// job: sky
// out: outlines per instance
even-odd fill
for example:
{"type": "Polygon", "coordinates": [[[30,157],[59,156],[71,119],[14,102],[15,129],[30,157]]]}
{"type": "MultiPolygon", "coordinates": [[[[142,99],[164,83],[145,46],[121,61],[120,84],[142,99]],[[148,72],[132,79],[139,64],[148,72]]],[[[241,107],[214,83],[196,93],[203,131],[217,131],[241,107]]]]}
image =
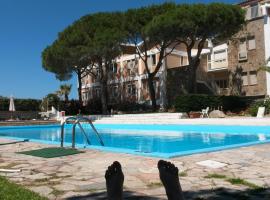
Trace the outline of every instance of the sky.
{"type": "MultiPolygon", "coordinates": [[[[41,99],[49,93],[55,92],[63,82],[56,79],[54,74],[46,71],[42,68],[41,57],[41,53],[44,48],[49,45],[57,38],[57,34],[63,30],[69,25],[84,15],[101,11],[109,11],[124,10],[137,7],[165,2],[167,0],[0,0],[0,96],[8,96],[12,95],[16,98],[32,98],[41,99]]],[[[72,84],[72,91],[70,95],[71,98],[77,98],[77,84],[76,75],[67,83],[72,84]]],[[[174,0],[178,3],[191,3],[196,2],[204,3],[213,2],[210,0],[200,1],[192,0],[174,0]]],[[[235,3],[237,0],[223,0],[223,2],[230,3],[235,3]]]]}

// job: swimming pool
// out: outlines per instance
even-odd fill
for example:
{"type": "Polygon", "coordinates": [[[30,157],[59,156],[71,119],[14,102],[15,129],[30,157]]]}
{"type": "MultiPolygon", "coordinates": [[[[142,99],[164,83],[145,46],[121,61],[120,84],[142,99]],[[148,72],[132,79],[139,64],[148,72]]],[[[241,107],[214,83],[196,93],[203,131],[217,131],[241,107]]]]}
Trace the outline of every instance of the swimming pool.
{"type": "MultiPolygon", "coordinates": [[[[105,145],[104,147],[101,146],[96,136],[88,125],[83,125],[91,141],[91,145],[87,145],[86,140],[80,130],[81,129],[76,130],[76,147],[83,148],[92,148],[107,151],[127,153],[148,156],[167,158],[198,153],[208,152],[226,149],[257,144],[262,144],[270,141],[270,126],[228,126],[206,125],[125,125],[115,124],[111,125],[107,124],[99,124],[95,125],[102,138],[105,145]]],[[[49,125],[47,126],[32,126],[10,127],[0,127],[0,137],[23,140],[21,139],[30,139],[30,141],[51,144],[56,144],[60,145],[60,140],[61,128],[57,125],[49,125]]],[[[71,139],[72,125],[65,125],[65,146],[71,146],[71,139]]]]}

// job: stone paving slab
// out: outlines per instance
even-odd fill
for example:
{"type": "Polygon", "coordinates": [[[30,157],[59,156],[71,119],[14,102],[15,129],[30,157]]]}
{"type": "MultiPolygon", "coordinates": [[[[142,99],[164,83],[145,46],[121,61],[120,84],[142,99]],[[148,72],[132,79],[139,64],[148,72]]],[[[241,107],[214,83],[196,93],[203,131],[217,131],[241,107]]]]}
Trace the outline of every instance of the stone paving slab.
{"type": "MultiPolygon", "coordinates": [[[[64,157],[53,158],[47,159],[18,154],[16,152],[27,150],[43,148],[50,145],[29,142],[9,145],[4,145],[0,147],[0,168],[17,169],[21,169],[21,172],[13,173],[0,173],[1,176],[5,176],[12,181],[22,185],[51,199],[104,199],[106,196],[105,181],[104,174],[108,165],[117,160],[122,164],[125,177],[124,189],[127,199],[166,199],[165,191],[160,182],[157,167],[158,158],[144,157],[126,154],[105,152],[87,149],[83,154],[72,155],[64,157]]],[[[270,199],[270,144],[265,144],[235,149],[209,153],[186,156],[169,159],[169,161],[174,163],[179,169],[179,177],[186,199],[270,199]],[[209,159],[228,164],[222,168],[214,169],[198,165],[195,163],[209,159]],[[238,181],[242,182],[238,184],[231,184],[235,181],[238,181]],[[223,175],[223,178],[217,177],[223,175]]],[[[12,141],[0,138],[1,143],[12,141]]]]}

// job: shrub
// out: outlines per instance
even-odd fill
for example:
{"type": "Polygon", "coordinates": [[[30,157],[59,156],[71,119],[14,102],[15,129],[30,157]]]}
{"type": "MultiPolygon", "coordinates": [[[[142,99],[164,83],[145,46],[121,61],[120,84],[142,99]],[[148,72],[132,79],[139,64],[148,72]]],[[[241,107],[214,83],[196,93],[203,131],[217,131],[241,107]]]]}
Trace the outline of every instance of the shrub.
{"type": "Polygon", "coordinates": [[[234,96],[218,96],[199,94],[192,94],[188,95],[182,95],[177,97],[175,101],[174,106],[177,112],[181,112],[200,111],[207,107],[209,107],[213,109],[221,108],[225,111],[231,111],[238,112],[246,108],[247,104],[246,103],[242,97],[234,96]]]}
{"type": "Polygon", "coordinates": [[[256,116],[258,111],[258,108],[261,107],[265,107],[265,111],[267,115],[268,114],[270,113],[270,99],[265,99],[267,100],[261,100],[257,101],[252,104],[251,105],[248,110],[249,112],[249,114],[253,115],[251,116],[256,116]]]}
{"type": "Polygon", "coordinates": [[[128,112],[139,112],[143,111],[146,112],[151,110],[151,106],[145,103],[146,104],[141,104],[133,102],[125,101],[126,102],[121,102],[121,103],[110,106],[111,109],[119,111],[128,112]]]}
{"type": "MultiPolygon", "coordinates": [[[[18,111],[39,111],[40,109],[41,100],[33,99],[16,99],[14,100],[15,108],[18,111]]],[[[9,101],[11,101],[7,98],[0,98],[0,111],[8,111],[9,109],[9,101]]]]}
{"type": "Polygon", "coordinates": [[[78,111],[81,110],[81,114],[88,114],[86,115],[93,114],[101,114],[101,110],[102,110],[101,106],[101,102],[99,100],[91,101],[85,106],[81,106],[78,100],[71,100],[67,102],[63,101],[60,101],[59,104],[56,108],[59,108],[60,111],[65,111],[65,114],[68,115],[76,115],[80,112],[78,111]]]}

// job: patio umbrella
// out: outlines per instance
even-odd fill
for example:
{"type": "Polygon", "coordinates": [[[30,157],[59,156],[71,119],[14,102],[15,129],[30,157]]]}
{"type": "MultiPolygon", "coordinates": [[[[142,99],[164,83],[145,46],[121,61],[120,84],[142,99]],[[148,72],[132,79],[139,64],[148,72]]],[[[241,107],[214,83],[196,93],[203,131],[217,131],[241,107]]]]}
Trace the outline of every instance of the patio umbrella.
{"type": "Polygon", "coordinates": [[[14,99],[12,95],[10,98],[9,110],[12,114],[11,115],[11,120],[13,116],[13,112],[15,111],[14,99]]]}

